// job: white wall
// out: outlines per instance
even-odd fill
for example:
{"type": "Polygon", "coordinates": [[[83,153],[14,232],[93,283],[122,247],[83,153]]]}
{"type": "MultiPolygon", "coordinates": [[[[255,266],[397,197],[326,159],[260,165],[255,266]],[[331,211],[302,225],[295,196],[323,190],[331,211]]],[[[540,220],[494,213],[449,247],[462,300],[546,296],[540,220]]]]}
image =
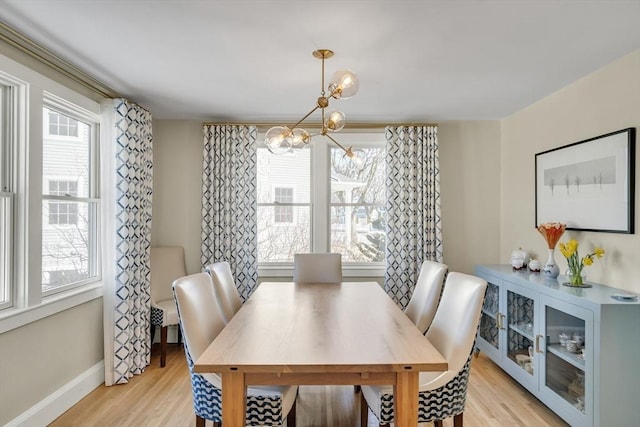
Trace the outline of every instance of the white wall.
{"type": "MultiPolygon", "coordinates": [[[[542,261],[546,261],[546,243],[535,229],[534,158],[536,153],[625,128],[640,126],[640,49],[579,80],[502,121],[501,166],[501,202],[500,253],[502,261],[508,259],[510,252],[520,246],[537,254],[542,261]]],[[[640,204],[640,151],[636,140],[635,217],[635,234],[624,234],[568,231],[560,241],[576,238],[579,242],[581,255],[595,246],[602,246],[606,251],[605,257],[587,268],[587,279],[600,283],[640,293],[640,204]]],[[[555,259],[563,273],[566,269],[566,260],[557,250],[555,259]]]]}
{"type": "Polygon", "coordinates": [[[498,121],[456,121],[439,123],[438,129],[441,176],[441,202],[443,229],[444,261],[451,271],[473,273],[474,265],[491,263],[506,262],[506,258],[500,258],[499,244],[500,222],[500,125],[498,121]]]}
{"type": "Polygon", "coordinates": [[[99,298],[13,330],[0,334],[0,425],[4,425],[68,383],[103,359],[103,323],[102,298],[99,298]]]}
{"type": "Polygon", "coordinates": [[[202,123],[194,121],[153,120],[153,195],[152,246],[182,246],[185,250],[187,274],[201,272],[200,253],[201,195],[202,177],[202,162],[203,142],[202,123]]]}

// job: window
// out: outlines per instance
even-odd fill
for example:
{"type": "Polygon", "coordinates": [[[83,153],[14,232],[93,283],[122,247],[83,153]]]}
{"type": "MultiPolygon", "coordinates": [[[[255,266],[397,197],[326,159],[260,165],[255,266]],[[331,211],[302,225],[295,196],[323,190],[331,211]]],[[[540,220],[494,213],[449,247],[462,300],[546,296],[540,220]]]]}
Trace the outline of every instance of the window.
{"type": "Polygon", "coordinates": [[[259,262],[283,262],[292,261],[294,253],[311,252],[311,231],[310,227],[311,209],[310,161],[311,157],[310,150],[300,150],[282,155],[273,155],[265,148],[258,148],[257,158],[258,224],[258,256],[259,262]]]}
{"type": "Polygon", "coordinates": [[[343,151],[319,137],[310,147],[282,155],[273,155],[264,147],[258,147],[258,261],[263,266],[280,263],[292,263],[294,253],[317,252],[341,252],[345,264],[368,266],[380,266],[384,262],[385,234],[384,188],[385,172],[384,157],[385,153],[383,132],[371,133],[346,133],[340,133],[340,142],[353,148],[365,164],[361,169],[344,156],[343,151]]]}
{"type": "Polygon", "coordinates": [[[274,206],[274,223],[293,223],[293,206],[290,205],[293,203],[293,188],[279,187],[274,188],[274,199],[275,203],[280,204],[285,204],[288,206],[274,206]]]}
{"type": "Polygon", "coordinates": [[[385,188],[384,184],[385,176],[385,151],[384,147],[376,148],[369,147],[355,150],[356,154],[364,163],[363,167],[358,167],[349,159],[344,157],[342,150],[335,148],[331,148],[331,168],[330,185],[331,201],[330,205],[331,235],[330,243],[332,252],[341,253],[343,262],[383,262],[386,242],[385,225],[385,188]]]}
{"type": "Polygon", "coordinates": [[[65,136],[78,137],[78,121],[74,119],[56,112],[54,111],[48,111],[48,131],[49,135],[65,136]]]}
{"type": "MultiPolygon", "coordinates": [[[[77,204],[51,200],[48,205],[49,209],[49,225],[77,225],[78,221],[78,208],[77,204]]],[[[68,196],[77,196],[77,181],[67,181],[49,180],[49,195],[68,196]]]]}
{"type": "Polygon", "coordinates": [[[58,131],[53,139],[44,131],[42,162],[43,193],[42,252],[42,288],[45,295],[73,287],[97,276],[97,201],[95,197],[97,186],[97,177],[94,157],[97,152],[96,132],[97,124],[71,116],[75,113],[69,109],[63,113],[64,105],[58,105],[54,99],[46,103],[42,113],[45,120],[43,131],[48,126],[51,132],[53,117],[58,131]]]}
{"type": "Polygon", "coordinates": [[[98,140],[100,115],[100,104],[75,92],[0,54],[0,334],[102,296],[102,290],[98,233],[101,205],[98,194],[100,161],[98,140]]]}
{"type": "Polygon", "coordinates": [[[13,235],[12,231],[15,227],[14,218],[14,205],[15,193],[12,176],[13,172],[13,156],[15,145],[15,125],[14,121],[15,105],[15,87],[0,76],[0,255],[0,308],[4,308],[12,305],[12,271],[13,235]]]}

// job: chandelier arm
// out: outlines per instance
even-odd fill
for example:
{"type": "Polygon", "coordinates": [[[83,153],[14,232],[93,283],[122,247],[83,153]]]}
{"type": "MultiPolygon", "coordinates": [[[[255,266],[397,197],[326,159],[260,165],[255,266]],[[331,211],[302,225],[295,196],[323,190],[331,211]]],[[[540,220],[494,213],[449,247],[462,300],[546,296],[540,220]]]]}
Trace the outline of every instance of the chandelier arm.
{"type": "Polygon", "coordinates": [[[330,139],[333,143],[343,150],[346,153],[344,154],[349,153],[350,150],[349,150],[346,148],[336,140],[326,133],[323,134],[323,135],[330,139]]]}
{"type": "Polygon", "coordinates": [[[290,128],[292,130],[299,126],[302,122],[306,119],[319,108],[320,108],[317,104],[315,107],[290,128]]]}

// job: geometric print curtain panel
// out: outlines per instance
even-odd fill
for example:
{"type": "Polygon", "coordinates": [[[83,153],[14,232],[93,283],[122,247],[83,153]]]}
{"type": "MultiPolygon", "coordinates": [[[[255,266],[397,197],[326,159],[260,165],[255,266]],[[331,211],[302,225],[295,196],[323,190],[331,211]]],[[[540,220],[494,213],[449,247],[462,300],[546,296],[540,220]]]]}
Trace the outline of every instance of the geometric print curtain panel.
{"type": "Polygon", "coordinates": [[[204,136],[202,190],[201,257],[202,268],[214,262],[229,261],[241,297],[244,301],[250,296],[257,283],[257,212],[256,208],[257,192],[257,128],[253,126],[223,125],[204,125],[203,130],[204,136]]]}
{"type": "Polygon", "coordinates": [[[150,361],[150,263],[152,200],[152,173],[153,169],[152,146],[152,121],[151,114],[140,106],[123,99],[113,100],[113,128],[115,159],[115,268],[113,273],[115,281],[113,300],[114,319],[113,370],[113,384],[127,383],[130,377],[142,373],[150,361]]]}
{"type": "Polygon", "coordinates": [[[402,309],[406,308],[413,291],[421,264],[426,260],[442,262],[443,258],[440,198],[440,188],[437,126],[407,126],[393,127],[389,126],[384,130],[387,143],[386,162],[387,177],[385,182],[386,196],[387,226],[385,289],[390,296],[402,309]]]}

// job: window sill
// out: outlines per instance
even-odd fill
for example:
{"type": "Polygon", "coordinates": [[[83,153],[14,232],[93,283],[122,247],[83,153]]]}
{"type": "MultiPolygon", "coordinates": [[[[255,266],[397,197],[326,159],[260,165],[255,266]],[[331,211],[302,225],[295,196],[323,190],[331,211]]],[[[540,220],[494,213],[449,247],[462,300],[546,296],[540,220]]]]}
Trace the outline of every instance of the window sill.
{"type": "Polygon", "coordinates": [[[100,282],[80,288],[77,288],[69,291],[44,298],[42,303],[31,307],[17,308],[9,308],[0,312],[0,334],[4,333],[55,314],[103,296],[103,284],[100,282]]]}
{"type": "MultiPolygon", "coordinates": [[[[369,265],[357,264],[350,265],[343,265],[343,278],[365,278],[383,278],[385,273],[385,268],[384,264],[369,265]]],[[[292,278],[294,269],[292,263],[274,264],[259,265],[258,270],[258,278],[276,278],[287,277],[292,278]]]]}

